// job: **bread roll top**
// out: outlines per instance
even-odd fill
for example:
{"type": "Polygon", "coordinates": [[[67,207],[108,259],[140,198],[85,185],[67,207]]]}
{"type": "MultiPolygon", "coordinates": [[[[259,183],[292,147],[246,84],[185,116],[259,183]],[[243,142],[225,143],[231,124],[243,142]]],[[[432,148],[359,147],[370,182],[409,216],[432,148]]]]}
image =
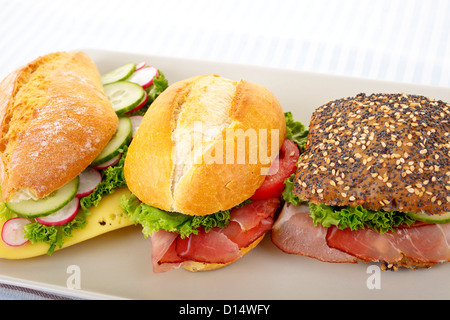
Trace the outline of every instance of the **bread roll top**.
{"type": "Polygon", "coordinates": [[[273,160],[277,155],[286,134],[284,114],[276,97],[265,87],[243,80],[236,82],[214,75],[200,75],[173,84],[156,99],[146,114],[129,148],[124,169],[128,187],[143,202],[167,211],[174,211],[192,215],[205,215],[229,209],[249,198],[262,183],[273,160]]]}
{"type": "Polygon", "coordinates": [[[367,95],[362,93],[354,97],[348,97],[327,102],[313,113],[310,125],[307,146],[299,162],[294,183],[294,191],[300,198],[313,203],[334,206],[358,206],[377,211],[379,210],[433,214],[444,214],[450,211],[450,157],[450,104],[424,96],[393,93],[383,93],[367,95]]]}
{"type": "Polygon", "coordinates": [[[103,90],[99,72],[92,60],[84,52],[61,52],[42,56],[9,74],[0,84],[0,145],[1,167],[1,187],[4,201],[12,201],[33,198],[41,198],[48,195],[74,178],[92,162],[105,146],[116,131],[118,119],[103,90]]]}

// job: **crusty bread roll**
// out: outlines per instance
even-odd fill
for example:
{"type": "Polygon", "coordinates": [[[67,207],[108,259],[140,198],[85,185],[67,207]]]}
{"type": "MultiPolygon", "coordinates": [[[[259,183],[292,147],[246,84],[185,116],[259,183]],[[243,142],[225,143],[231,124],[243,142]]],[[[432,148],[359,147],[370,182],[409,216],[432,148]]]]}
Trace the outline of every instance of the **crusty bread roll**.
{"type": "Polygon", "coordinates": [[[9,74],[0,84],[0,125],[1,185],[4,202],[33,198],[41,198],[48,195],[74,178],[92,162],[108,142],[115,132],[118,124],[118,118],[104,93],[97,67],[85,53],[79,52],[46,54],[9,74]]]}
{"type": "Polygon", "coordinates": [[[235,82],[216,75],[201,75],[178,82],[172,85],[157,98],[147,112],[129,148],[124,168],[125,178],[130,191],[145,203],[167,211],[174,211],[191,215],[204,215],[232,208],[250,197],[265,179],[264,168],[269,169],[272,160],[276,157],[285,137],[286,129],[284,114],[278,100],[266,87],[242,80],[235,82]],[[259,143],[239,143],[238,133],[256,133],[259,143]],[[268,162],[259,157],[251,159],[261,151],[259,145],[266,143],[266,155],[271,157],[268,162]],[[275,143],[277,147],[276,152],[270,152],[275,143]],[[243,152],[247,158],[242,162],[243,152]],[[260,129],[266,129],[265,136],[260,129]],[[216,150],[223,150],[222,154],[216,150]]]}

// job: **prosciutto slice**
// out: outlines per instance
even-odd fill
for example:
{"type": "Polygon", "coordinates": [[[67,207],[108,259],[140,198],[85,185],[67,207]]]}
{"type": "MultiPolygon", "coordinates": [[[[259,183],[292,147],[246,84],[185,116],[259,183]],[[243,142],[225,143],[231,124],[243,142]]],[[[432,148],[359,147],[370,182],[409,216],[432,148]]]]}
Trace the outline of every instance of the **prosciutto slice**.
{"type": "Polygon", "coordinates": [[[347,229],[341,230],[336,227],[326,228],[322,226],[315,226],[309,214],[309,206],[305,204],[297,207],[287,203],[283,208],[278,219],[273,225],[272,236],[272,241],[284,252],[312,257],[322,261],[331,262],[347,262],[354,263],[358,261],[373,262],[383,262],[387,264],[399,265],[407,267],[426,266],[445,261],[450,261],[450,224],[432,224],[418,223],[408,227],[398,227],[395,232],[389,232],[381,234],[370,229],[353,230],[347,229]]]}
{"type": "Polygon", "coordinates": [[[208,232],[200,230],[198,234],[185,239],[177,239],[176,250],[177,255],[184,260],[188,260],[200,262],[219,263],[226,263],[239,259],[242,255],[237,244],[232,241],[225,235],[219,232],[215,228],[208,232]]]}
{"type": "Polygon", "coordinates": [[[314,226],[313,221],[309,215],[309,206],[305,204],[297,206],[287,203],[284,206],[277,221],[273,225],[271,238],[274,244],[283,251],[287,253],[308,256],[322,261],[340,263],[356,263],[357,261],[355,257],[339,250],[329,247],[326,242],[327,228],[320,226],[314,226]]]}
{"type": "Polygon", "coordinates": [[[233,262],[242,257],[242,253],[240,249],[245,248],[272,228],[274,215],[279,206],[279,198],[271,198],[263,200],[255,200],[239,208],[234,208],[230,214],[230,222],[228,226],[224,228],[215,227],[208,231],[200,229],[197,235],[192,234],[189,238],[181,238],[178,234],[161,230],[157,232],[151,237],[152,249],[152,258],[153,272],[158,273],[165,272],[170,270],[189,265],[192,261],[208,263],[215,263],[224,264],[233,262]]]}
{"type": "Polygon", "coordinates": [[[359,259],[365,261],[383,261],[387,263],[397,264],[398,263],[402,264],[405,257],[415,262],[431,264],[450,260],[450,224],[422,224],[417,226],[397,228],[395,232],[389,232],[380,234],[370,229],[364,230],[356,230],[352,231],[348,229],[340,230],[335,227],[329,228],[326,238],[329,246],[350,253],[359,259]]]}
{"type": "Polygon", "coordinates": [[[253,200],[249,203],[241,207],[236,208],[232,210],[230,216],[230,220],[238,223],[244,231],[249,230],[259,225],[261,221],[270,216],[272,216],[275,211],[279,206],[280,202],[278,198],[268,198],[270,199],[258,200],[253,200]]]}

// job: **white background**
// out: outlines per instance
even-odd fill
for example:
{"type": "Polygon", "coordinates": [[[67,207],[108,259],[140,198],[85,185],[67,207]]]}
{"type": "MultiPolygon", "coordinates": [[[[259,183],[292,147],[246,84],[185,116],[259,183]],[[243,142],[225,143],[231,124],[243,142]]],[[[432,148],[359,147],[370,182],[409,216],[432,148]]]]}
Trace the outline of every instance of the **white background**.
{"type": "Polygon", "coordinates": [[[38,0],[0,0],[0,77],[4,76],[16,67],[40,55],[59,50],[71,50],[83,48],[95,48],[216,61],[222,61],[369,78],[450,87],[450,0],[278,0],[166,0],[162,1],[146,0],[95,0],[38,0]]]}

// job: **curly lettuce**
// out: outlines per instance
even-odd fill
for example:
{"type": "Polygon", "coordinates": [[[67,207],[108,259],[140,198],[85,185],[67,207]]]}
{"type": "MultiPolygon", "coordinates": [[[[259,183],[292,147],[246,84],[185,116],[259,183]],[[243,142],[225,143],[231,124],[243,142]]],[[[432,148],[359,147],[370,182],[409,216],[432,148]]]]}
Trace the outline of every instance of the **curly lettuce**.
{"type": "MultiPolygon", "coordinates": [[[[395,231],[395,228],[403,224],[412,225],[415,221],[409,214],[396,211],[372,210],[366,209],[359,205],[355,207],[346,206],[342,207],[336,207],[323,204],[318,204],[308,203],[310,210],[310,215],[315,225],[320,224],[325,227],[330,227],[334,225],[340,229],[350,228],[351,230],[355,230],[369,228],[382,234],[388,231],[395,231]]],[[[285,188],[282,194],[282,199],[286,202],[296,205],[307,202],[300,199],[293,191],[293,183],[294,175],[291,175],[285,182],[285,188]]]]}
{"type": "MultiPolygon", "coordinates": [[[[71,237],[75,230],[84,228],[87,222],[87,217],[90,213],[88,209],[98,205],[103,197],[114,192],[118,188],[126,186],[123,169],[127,147],[124,147],[122,156],[117,164],[102,170],[102,181],[91,194],[80,199],[80,209],[76,216],[72,221],[60,226],[46,226],[37,222],[33,222],[25,226],[25,237],[32,243],[37,243],[42,242],[48,244],[49,248],[46,254],[52,255],[57,247],[61,248],[63,246],[65,239],[71,237]]],[[[6,220],[17,215],[15,215],[3,205],[0,209],[0,217],[6,220]]]]}
{"type": "Polygon", "coordinates": [[[122,155],[118,163],[105,169],[101,171],[102,176],[102,180],[100,183],[92,193],[80,199],[80,204],[83,209],[87,210],[91,207],[96,207],[104,196],[112,193],[118,188],[126,186],[126,183],[123,170],[128,147],[124,146],[122,150],[122,155]]]}
{"type": "MultiPolygon", "coordinates": [[[[123,196],[121,199],[121,206],[131,222],[142,225],[142,232],[145,237],[152,236],[156,231],[163,230],[179,234],[183,238],[188,237],[192,234],[198,234],[198,229],[203,228],[207,233],[214,227],[224,228],[230,223],[230,215],[231,209],[221,211],[208,215],[203,216],[187,215],[181,213],[165,211],[141,202],[134,194],[129,197],[123,196]]],[[[235,207],[239,207],[249,202],[252,200],[247,200],[235,207]]]]}
{"type": "MultiPolygon", "coordinates": [[[[310,210],[310,215],[315,225],[320,224],[325,227],[330,227],[334,225],[340,229],[350,228],[351,230],[355,230],[369,228],[382,234],[388,231],[395,231],[395,228],[403,224],[412,225],[416,220],[406,213],[394,211],[389,211],[379,210],[377,211],[366,209],[361,206],[352,207],[348,206],[340,207],[329,206],[324,204],[318,204],[308,203],[310,210]]],[[[282,199],[286,202],[295,205],[299,205],[306,202],[298,197],[294,192],[293,188],[294,180],[294,173],[289,178],[285,180],[285,188],[282,194],[282,199]]]]}
{"type": "Polygon", "coordinates": [[[62,247],[66,238],[71,237],[74,230],[84,228],[86,221],[86,216],[88,213],[84,210],[80,210],[74,219],[67,223],[63,225],[57,226],[46,226],[41,224],[37,222],[30,223],[25,226],[25,237],[32,243],[37,243],[42,242],[48,244],[49,248],[47,252],[48,255],[52,255],[56,247],[62,247]]]}
{"type": "Polygon", "coordinates": [[[304,124],[298,121],[295,121],[291,112],[286,112],[284,113],[286,124],[286,138],[296,143],[300,150],[302,152],[305,148],[309,131],[308,130],[304,125],[304,124]]]}
{"type": "Polygon", "coordinates": [[[329,227],[333,225],[341,229],[350,228],[351,230],[355,230],[369,228],[381,234],[383,234],[389,231],[395,232],[395,228],[404,224],[411,225],[416,221],[406,213],[396,211],[372,210],[366,209],[359,205],[355,207],[345,206],[347,207],[333,207],[322,204],[318,205],[309,203],[310,211],[310,215],[315,225],[319,224],[319,223],[325,227],[329,227]]]}

